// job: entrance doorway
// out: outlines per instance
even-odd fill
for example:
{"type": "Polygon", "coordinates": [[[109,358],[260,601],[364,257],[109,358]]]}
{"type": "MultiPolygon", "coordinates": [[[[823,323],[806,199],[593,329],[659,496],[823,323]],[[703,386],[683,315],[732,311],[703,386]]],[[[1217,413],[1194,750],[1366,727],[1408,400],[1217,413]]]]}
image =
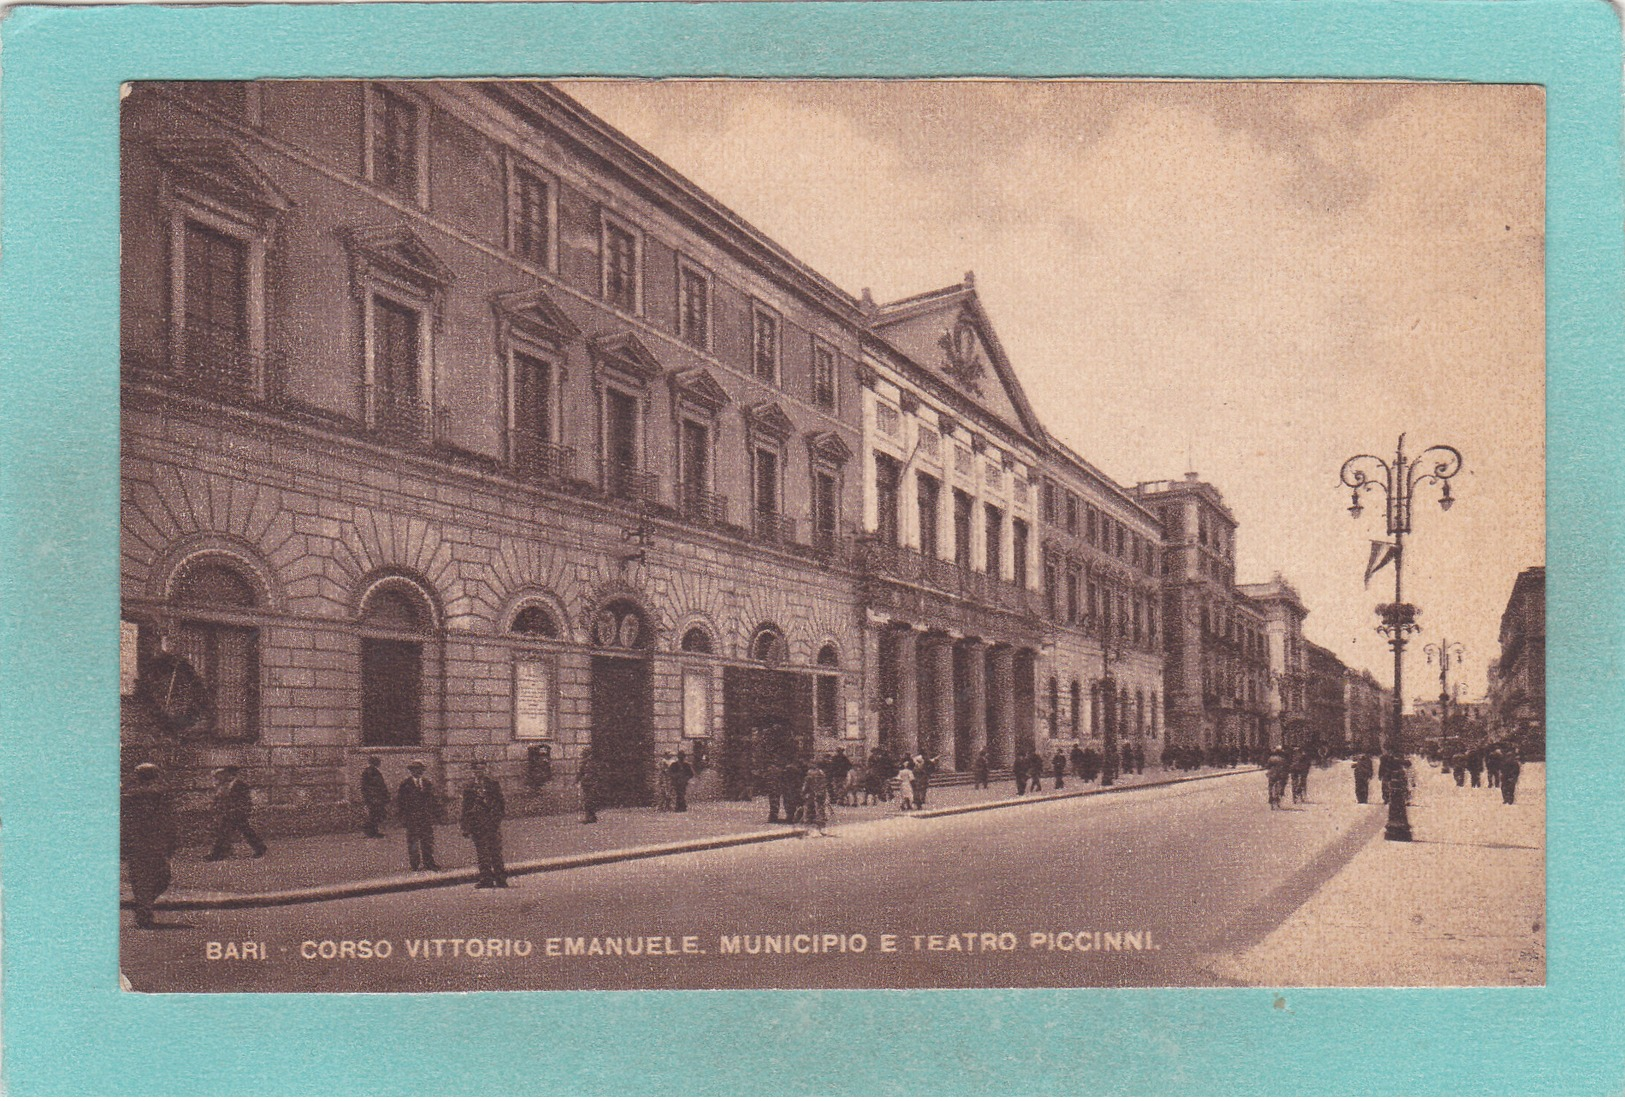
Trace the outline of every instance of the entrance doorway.
{"type": "Polygon", "coordinates": [[[723,672],[723,741],[721,766],[728,799],[750,799],[760,776],[771,765],[799,758],[811,759],[813,746],[815,677],[808,675],[759,668],[727,666],[723,672]]]}
{"type": "Polygon", "coordinates": [[[650,803],[648,778],[651,749],[650,710],[650,667],[647,658],[593,656],[591,660],[591,748],[600,765],[605,803],[612,806],[641,806],[650,803]]]}

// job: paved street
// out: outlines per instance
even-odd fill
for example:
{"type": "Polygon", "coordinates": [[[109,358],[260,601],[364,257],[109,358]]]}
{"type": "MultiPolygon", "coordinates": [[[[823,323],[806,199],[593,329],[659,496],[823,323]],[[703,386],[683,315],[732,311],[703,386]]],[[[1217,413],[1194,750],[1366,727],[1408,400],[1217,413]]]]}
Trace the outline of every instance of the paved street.
{"type": "Polygon", "coordinates": [[[1380,831],[1383,809],[1353,804],[1343,766],[1315,773],[1307,806],[1270,813],[1259,774],[927,820],[898,818],[836,824],[831,835],[516,878],[509,891],[481,891],[465,886],[270,909],[166,914],[164,929],[124,937],[123,970],[136,989],[383,990],[590,988],[1194,985],[1227,981],[1209,967],[1262,941],[1380,831]],[[262,945],[267,959],[209,959],[211,941],[223,958],[241,954],[243,944],[262,945]],[[782,937],[784,952],[750,954],[757,937],[782,937]]]}

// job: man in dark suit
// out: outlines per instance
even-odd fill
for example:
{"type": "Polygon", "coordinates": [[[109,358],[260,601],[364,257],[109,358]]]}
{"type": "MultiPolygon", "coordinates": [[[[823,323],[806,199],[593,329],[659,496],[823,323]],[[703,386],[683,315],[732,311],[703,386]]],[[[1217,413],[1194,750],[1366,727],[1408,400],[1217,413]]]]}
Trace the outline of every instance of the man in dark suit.
{"type": "Polygon", "coordinates": [[[267,847],[251,826],[252,795],[249,786],[240,778],[238,766],[229,765],[215,770],[216,793],[213,800],[214,824],[214,844],[206,860],[217,861],[231,857],[235,837],[240,834],[256,858],[264,857],[267,847]]]}
{"type": "Polygon", "coordinates": [[[479,870],[478,888],[504,888],[508,886],[502,852],[501,824],[505,815],[505,800],[499,783],[488,775],[484,763],[477,761],[471,764],[471,779],[463,789],[460,822],[462,833],[473,841],[479,870]]]}
{"type": "Polygon", "coordinates": [[[370,755],[367,766],[360,775],[360,791],[367,813],[367,820],[364,832],[368,838],[380,838],[384,836],[381,829],[391,797],[390,789],[380,769],[380,757],[370,755]]]}
{"type": "Polygon", "coordinates": [[[171,882],[170,860],[177,846],[177,834],[167,797],[160,784],[161,772],[157,765],[149,762],[138,765],[129,784],[122,793],[120,847],[131,889],[137,927],[153,928],[153,905],[171,882]]]}
{"type": "Polygon", "coordinates": [[[689,785],[695,777],[695,771],[692,765],[688,762],[685,751],[677,751],[675,760],[668,766],[668,776],[674,799],[674,812],[686,812],[688,809],[686,793],[689,785]]]}
{"type": "Polygon", "coordinates": [[[440,870],[434,859],[433,846],[433,830],[437,807],[432,783],[425,777],[426,765],[422,760],[413,760],[408,767],[409,777],[401,783],[396,795],[397,811],[405,828],[409,862],[412,870],[440,870]]]}

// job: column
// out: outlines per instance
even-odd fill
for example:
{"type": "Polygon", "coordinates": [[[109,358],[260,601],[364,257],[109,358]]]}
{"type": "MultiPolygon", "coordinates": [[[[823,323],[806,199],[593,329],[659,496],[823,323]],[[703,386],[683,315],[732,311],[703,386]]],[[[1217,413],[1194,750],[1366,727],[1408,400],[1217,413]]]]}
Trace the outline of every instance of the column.
{"type": "Polygon", "coordinates": [[[963,680],[964,706],[959,716],[961,727],[957,741],[965,750],[965,758],[955,761],[959,770],[967,770],[973,763],[977,753],[987,748],[987,659],[984,644],[978,639],[967,639],[960,646],[960,664],[963,680]]]}
{"type": "Polygon", "coordinates": [[[988,719],[987,739],[990,759],[999,767],[1007,767],[1012,761],[1011,755],[1014,743],[1014,716],[1015,706],[1014,659],[1013,650],[1007,645],[996,645],[989,650],[990,680],[987,711],[988,719]]]}
{"type": "Polygon", "coordinates": [[[916,753],[919,746],[918,699],[919,680],[918,657],[918,634],[910,627],[900,626],[895,628],[896,654],[896,687],[895,708],[896,752],[916,753]]]}
{"type": "Polygon", "coordinates": [[[954,694],[954,651],[953,640],[945,635],[938,634],[928,637],[925,667],[930,697],[930,728],[922,730],[921,743],[927,756],[941,756],[940,768],[954,768],[955,699],[954,694]]]}

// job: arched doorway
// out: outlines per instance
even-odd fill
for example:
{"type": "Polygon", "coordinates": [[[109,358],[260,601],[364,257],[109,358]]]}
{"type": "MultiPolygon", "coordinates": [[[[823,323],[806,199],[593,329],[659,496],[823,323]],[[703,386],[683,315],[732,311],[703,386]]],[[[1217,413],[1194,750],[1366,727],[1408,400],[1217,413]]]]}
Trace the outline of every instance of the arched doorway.
{"type": "Polygon", "coordinates": [[[722,762],[726,795],[733,799],[748,799],[760,784],[763,772],[774,765],[812,757],[816,703],[814,676],[781,669],[789,655],[784,633],[776,624],[762,624],[753,632],[747,652],[750,664],[726,666],[723,679],[724,731],[722,762]]]}
{"type": "Polygon", "coordinates": [[[591,694],[591,751],[600,768],[602,796],[611,806],[638,806],[650,803],[650,771],[652,758],[651,673],[648,651],[653,641],[653,631],[645,611],[634,601],[625,598],[608,601],[592,619],[591,694]]]}

